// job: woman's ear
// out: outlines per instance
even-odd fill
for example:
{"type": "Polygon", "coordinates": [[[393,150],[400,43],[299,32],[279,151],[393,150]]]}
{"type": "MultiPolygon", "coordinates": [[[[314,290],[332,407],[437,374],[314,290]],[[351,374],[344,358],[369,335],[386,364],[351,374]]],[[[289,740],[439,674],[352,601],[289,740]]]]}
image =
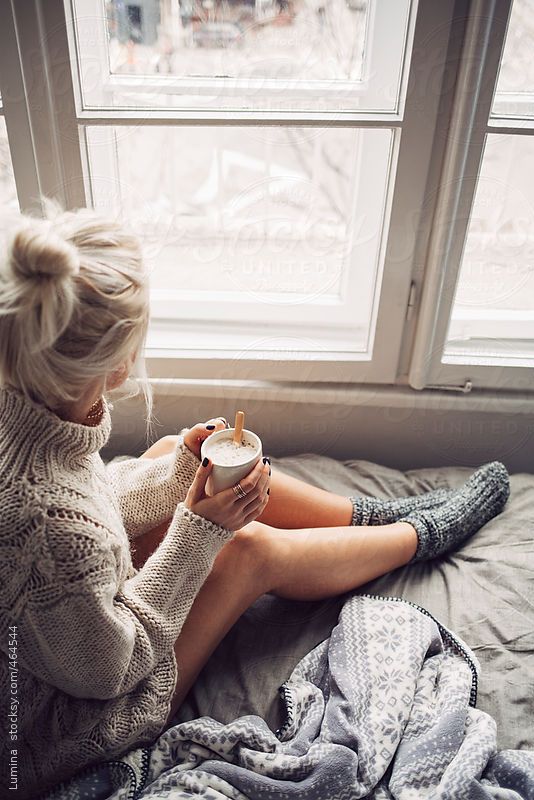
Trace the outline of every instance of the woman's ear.
{"type": "Polygon", "coordinates": [[[129,373],[129,369],[127,364],[123,364],[122,366],[107,375],[105,383],[105,390],[107,391],[118,388],[127,378],[129,373]]]}

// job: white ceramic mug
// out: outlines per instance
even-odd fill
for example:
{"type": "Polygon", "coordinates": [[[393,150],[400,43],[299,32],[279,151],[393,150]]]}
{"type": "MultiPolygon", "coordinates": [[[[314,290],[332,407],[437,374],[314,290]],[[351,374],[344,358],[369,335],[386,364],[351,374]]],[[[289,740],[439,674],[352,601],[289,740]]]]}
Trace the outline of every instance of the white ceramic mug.
{"type": "Polygon", "coordinates": [[[229,428],[214,433],[204,440],[201,446],[201,461],[206,455],[212,462],[212,469],[206,484],[206,493],[210,496],[234,485],[247,475],[262,457],[262,443],[259,437],[251,431],[243,429],[242,437],[246,442],[254,445],[254,449],[246,448],[246,460],[239,464],[232,465],[217,463],[217,459],[212,457],[213,445],[222,440],[232,440],[235,428],[229,428]]]}

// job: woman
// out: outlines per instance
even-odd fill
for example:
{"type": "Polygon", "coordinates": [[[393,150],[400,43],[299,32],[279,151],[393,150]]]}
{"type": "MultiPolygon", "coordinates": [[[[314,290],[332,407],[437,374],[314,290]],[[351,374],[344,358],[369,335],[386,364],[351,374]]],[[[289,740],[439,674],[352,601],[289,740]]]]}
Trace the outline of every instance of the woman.
{"type": "Polygon", "coordinates": [[[394,501],[340,497],[274,471],[265,458],[240,482],[247,495],[238,498],[232,487],[209,498],[203,490],[212,465],[198,460],[201,441],[226,424],[219,416],[183,431],[183,440],[165,436],[141,457],[104,465],[98,452],[109,439],[111,424],[107,393],[123,384],[134,369],[141,375],[150,417],[151,397],[142,373],[142,354],[148,321],[148,284],[137,239],[120,226],[86,210],[65,213],[48,203],[46,220],[21,217],[10,235],[0,266],[0,593],[2,718],[11,724],[1,757],[3,787],[17,786],[19,798],[32,797],[86,765],[121,755],[135,745],[151,742],[166,728],[211,652],[243,611],[265,592],[300,600],[313,600],[343,593],[402,565],[432,558],[452,549],[502,510],[510,491],[506,469],[496,461],[480,469],[456,492],[442,490],[394,501]]]}

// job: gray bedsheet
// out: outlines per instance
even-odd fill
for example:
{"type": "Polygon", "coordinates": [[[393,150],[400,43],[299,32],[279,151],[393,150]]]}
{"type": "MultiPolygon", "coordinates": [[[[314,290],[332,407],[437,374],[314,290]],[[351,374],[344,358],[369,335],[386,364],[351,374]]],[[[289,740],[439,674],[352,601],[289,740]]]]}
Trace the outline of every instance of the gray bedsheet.
{"type": "MultiPolygon", "coordinates": [[[[476,652],[481,668],[477,707],[491,714],[497,722],[498,749],[534,749],[534,475],[520,474],[511,476],[511,495],[504,512],[488,524],[456,553],[434,562],[408,566],[368,583],[359,591],[401,597],[423,606],[462,638],[476,652]]],[[[260,714],[275,731],[284,721],[282,703],[277,691],[299,661],[314,646],[329,636],[338,618],[345,596],[318,602],[297,602],[264,595],[241,617],[210,658],[174,721],[179,722],[206,715],[224,723],[246,714],[260,714]]],[[[458,487],[473,470],[455,467],[412,470],[405,473],[361,460],[339,461],[312,453],[271,460],[274,468],[345,496],[358,493],[381,497],[392,497],[422,492],[440,486],[458,487]]]]}

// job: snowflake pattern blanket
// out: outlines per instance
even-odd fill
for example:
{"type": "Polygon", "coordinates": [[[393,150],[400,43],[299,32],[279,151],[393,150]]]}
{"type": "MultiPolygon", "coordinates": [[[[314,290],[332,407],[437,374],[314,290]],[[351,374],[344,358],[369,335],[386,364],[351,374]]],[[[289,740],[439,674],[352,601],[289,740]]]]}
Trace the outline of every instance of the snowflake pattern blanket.
{"type": "Polygon", "coordinates": [[[331,636],[305,655],[280,690],[287,712],[286,722],[275,734],[260,716],[248,715],[224,725],[207,716],[172,726],[150,746],[131,751],[120,760],[102,764],[47,795],[47,800],[94,798],[112,800],[155,800],[202,797],[206,800],[348,800],[359,798],[411,800],[455,800],[477,798],[534,799],[534,751],[496,751],[496,725],[489,715],[475,708],[478,664],[467,645],[424,610],[401,599],[352,594],[347,599],[331,636]]]}

